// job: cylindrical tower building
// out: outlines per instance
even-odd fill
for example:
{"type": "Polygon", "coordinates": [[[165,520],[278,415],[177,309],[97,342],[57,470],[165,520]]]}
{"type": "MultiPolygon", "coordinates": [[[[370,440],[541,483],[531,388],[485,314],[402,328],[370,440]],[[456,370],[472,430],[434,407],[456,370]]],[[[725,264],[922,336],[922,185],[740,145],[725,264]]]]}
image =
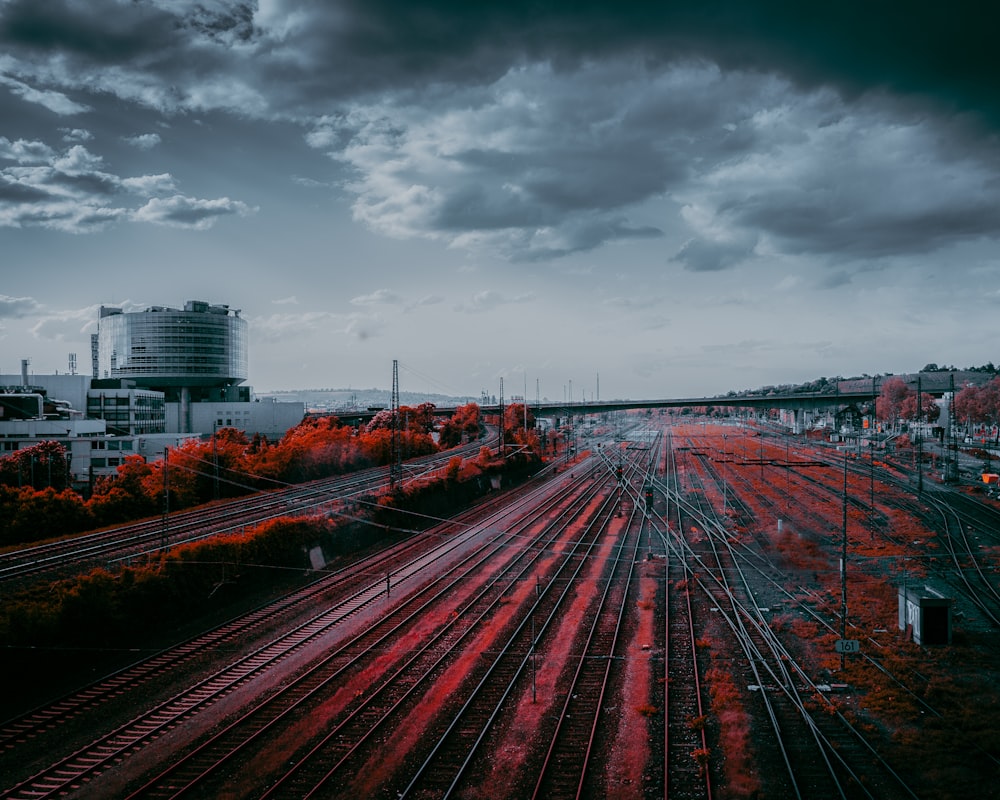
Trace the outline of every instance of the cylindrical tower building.
{"type": "Polygon", "coordinates": [[[101,306],[97,338],[97,380],[123,379],[135,382],[135,386],[163,391],[169,397],[187,395],[189,390],[223,389],[244,382],[248,376],[248,338],[246,321],[239,316],[240,312],[225,305],[214,305],[201,301],[187,301],[183,310],[157,306],[151,307],[142,312],[123,312],[121,308],[101,306]]]}

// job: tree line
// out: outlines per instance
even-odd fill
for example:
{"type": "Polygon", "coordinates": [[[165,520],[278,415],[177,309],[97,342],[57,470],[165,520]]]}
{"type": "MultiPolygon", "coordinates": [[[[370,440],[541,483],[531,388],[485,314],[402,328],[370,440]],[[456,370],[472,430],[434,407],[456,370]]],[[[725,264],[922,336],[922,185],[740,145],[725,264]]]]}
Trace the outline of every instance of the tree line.
{"type": "MultiPolygon", "coordinates": [[[[939,420],[940,408],[930,394],[912,389],[902,378],[895,377],[884,379],[876,404],[876,415],[878,420],[893,425],[906,421],[933,423],[939,420]]],[[[951,411],[954,423],[970,428],[977,427],[990,429],[995,438],[1000,428],[1000,375],[981,385],[969,385],[956,390],[951,411]]]]}

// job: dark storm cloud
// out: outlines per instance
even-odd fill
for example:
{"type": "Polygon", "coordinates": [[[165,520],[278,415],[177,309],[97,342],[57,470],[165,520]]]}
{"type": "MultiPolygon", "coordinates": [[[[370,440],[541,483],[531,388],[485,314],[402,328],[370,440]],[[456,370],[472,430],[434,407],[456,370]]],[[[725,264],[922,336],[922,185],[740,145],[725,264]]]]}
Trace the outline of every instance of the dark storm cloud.
{"type": "MultiPolygon", "coordinates": [[[[957,108],[982,112],[994,123],[1000,122],[1000,89],[994,77],[1000,73],[1000,51],[992,41],[998,14],[993,4],[920,2],[896,3],[841,2],[818,9],[789,0],[702,2],[538,2],[533,0],[475,3],[442,1],[413,3],[408,0],[357,0],[332,4],[316,2],[281,4],[279,8],[308,16],[308,32],[297,40],[308,57],[325,66],[365,65],[349,74],[355,86],[368,90],[424,85],[429,81],[477,82],[494,80],[518,62],[546,60],[568,70],[586,61],[637,52],[662,62],[704,58],[726,69],[776,71],[809,88],[829,83],[850,94],[873,88],[932,97],[957,108]]],[[[309,89],[345,91],[346,85],[335,75],[332,82],[310,84],[309,89]]]]}
{"type": "Polygon", "coordinates": [[[322,120],[309,141],[315,146],[346,142],[329,154],[352,168],[356,178],[347,187],[356,195],[355,216],[380,231],[396,237],[425,236],[464,246],[488,246],[514,260],[536,261],[593,249],[613,240],[663,235],[660,224],[634,215],[635,207],[687,182],[698,171],[733,152],[732,139],[753,140],[753,134],[735,125],[751,115],[743,97],[760,92],[761,78],[723,77],[713,68],[686,68],[665,72],[648,70],[642,62],[624,59],[566,73],[539,64],[513,70],[491,85],[430,102],[388,101],[354,105],[350,114],[322,120]]]}
{"type": "Polygon", "coordinates": [[[815,252],[863,259],[929,253],[951,244],[980,236],[995,235],[1000,226],[1000,213],[996,204],[1000,197],[993,193],[988,195],[971,195],[958,206],[946,205],[917,209],[895,208],[890,204],[881,209],[871,209],[867,214],[831,213],[829,206],[804,206],[805,198],[799,203],[781,202],[781,198],[766,198],[732,209],[727,216],[736,224],[766,230],[781,238],[787,251],[796,252],[815,252]]]}
{"type": "MultiPolygon", "coordinates": [[[[712,244],[730,244],[735,236],[761,235],[784,253],[823,255],[833,261],[866,260],[931,253],[964,241],[996,237],[1000,231],[1000,162],[1000,154],[987,145],[972,146],[963,127],[946,121],[902,116],[876,103],[857,103],[834,123],[823,123],[829,100],[762,116],[758,123],[765,145],[759,146],[740,159],[713,164],[701,185],[691,191],[688,220],[712,244]]],[[[688,261],[686,252],[676,257],[693,269],[712,268],[711,247],[708,260],[688,261]]],[[[720,259],[714,269],[731,265],[720,259]]]]}
{"type": "Polygon", "coordinates": [[[262,104],[242,88],[240,76],[246,53],[234,54],[231,49],[248,36],[243,20],[250,6],[225,2],[121,2],[109,0],[8,0],[0,9],[0,81],[31,102],[43,104],[60,113],[80,113],[91,109],[52,89],[57,86],[66,91],[109,94],[169,113],[210,108],[243,108],[248,112],[260,112],[262,104]]]}
{"type": "Polygon", "coordinates": [[[578,217],[563,223],[557,236],[553,237],[544,233],[525,238],[523,245],[507,251],[508,257],[515,261],[532,262],[545,261],[595,249],[602,245],[619,240],[660,238],[663,234],[660,229],[652,226],[635,226],[623,218],[578,217]]]}
{"type": "Polygon", "coordinates": [[[1000,51],[992,40],[998,13],[991,4],[911,2],[904,4],[843,2],[817,9],[789,0],[648,3],[637,0],[539,3],[534,0],[479,2],[368,0],[273,2],[253,16],[255,3],[218,0],[132,3],[103,0],[11,0],[0,8],[0,51],[28,57],[64,57],[85,67],[142,65],[165,76],[189,73],[193,68],[223,70],[234,61],[222,51],[245,46],[262,83],[285,87],[283,96],[273,95],[270,102],[308,108],[313,102],[342,100],[360,93],[426,86],[431,83],[468,84],[495,81],[513,65],[546,60],[561,69],[573,69],[590,60],[634,54],[662,63],[704,58],[726,69],[774,71],[807,88],[827,84],[851,94],[875,88],[933,98],[959,109],[981,112],[989,121],[1000,124],[1000,51]],[[201,45],[205,39],[221,45],[216,52],[201,45]]]}
{"type": "Polygon", "coordinates": [[[742,233],[735,236],[729,236],[722,240],[707,240],[699,238],[690,239],[683,245],[673,260],[682,263],[687,270],[698,272],[704,272],[725,270],[750,258],[757,243],[757,239],[753,234],[742,233]]]}
{"type": "MultiPolygon", "coordinates": [[[[682,208],[686,230],[665,255],[693,271],[729,270],[750,258],[761,244],[785,251],[851,259],[930,251],[964,239],[997,235],[994,139],[977,124],[960,126],[943,111],[969,111],[979,124],[1000,125],[1000,51],[991,41],[995,12],[967,4],[842,2],[819,10],[786,0],[663,3],[513,0],[483,3],[397,0],[274,0],[261,4],[221,0],[9,0],[0,3],[0,89],[61,115],[90,113],[110,95],[168,114],[224,110],[244,120],[291,120],[302,126],[308,142],[350,169],[355,218],[387,236],[432,238],[454,246],[491,249],[513,260],[536,261],[592,249],[618,239],[657,236],[670,225],[640,209],[654,199],[682,208]],[[912,134],[899,148],[891,133],[897,126],[912,134]],[[868,141],[886,141],[877,154],[868,141]]],[[[201,229],[221,215],[248,213],[248,207],[231,199],[203,200],[159,192],[128,218],[201,229]]],[[[120,180],[97,168],[51,176],[46,188],[88,198],[86,220],[123,212],[96,201],[120,180]]],[[[82,220],[64,207],[41,210],[24,205],[0,220],[82,220]]],[[[41,186],[10,170],[6,180],[41,186]]],[[[155,144],[149,134],[132,140],[136,146],[155,144]]]]}
{"type": "Polygon", "coordinates": [[[171,40],[176,26],[170,17],[157,9],[138,4],[125,5],[107,0],[32,0],[5,4],[0,18],[0,37],[8,49],[75,55],[91,62],[110,64],[126,62],[164,48],[171,40]]]}
{"type": "Polygon", "coordinates": [[[0,203],[32,203],[49,198],[49,193],[32,185],[20,182],[7,175],[0,175],[0,203]]]}

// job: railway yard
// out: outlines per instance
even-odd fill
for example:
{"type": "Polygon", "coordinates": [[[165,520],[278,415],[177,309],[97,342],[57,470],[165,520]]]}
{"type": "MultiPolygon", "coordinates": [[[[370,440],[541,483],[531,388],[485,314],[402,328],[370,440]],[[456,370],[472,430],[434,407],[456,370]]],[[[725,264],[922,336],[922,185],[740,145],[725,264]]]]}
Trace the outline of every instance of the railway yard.
{"type": "MultiPolygon", "coordinates": [[[[1000,505],[963,487],[917,478],[912,459],[839,449],[831,443],[762,427],[633,415],[625,432],[596,427],[573,458],[550,461],[536,476],[420,533],[336,560],[266,602],[179,642],[39,703],[29,701],[0,725],[0,797],[247,798],[799,798],[953,798],[979,796],[1000,778],[1000,709],[998,705],[1000,505]],[[951,601],[946,644],[920,644],[898,621],[900,588],[929,589],[951,601]]],[[[284,514],[336,509],[384,477],[384,471],[273,495],[284,514]]],[[[0,565],[6,588],[69,556],[8,553],[0,565]]],[[[160,543],[164,530],[150,522],[145,535],[160,543]]]]}

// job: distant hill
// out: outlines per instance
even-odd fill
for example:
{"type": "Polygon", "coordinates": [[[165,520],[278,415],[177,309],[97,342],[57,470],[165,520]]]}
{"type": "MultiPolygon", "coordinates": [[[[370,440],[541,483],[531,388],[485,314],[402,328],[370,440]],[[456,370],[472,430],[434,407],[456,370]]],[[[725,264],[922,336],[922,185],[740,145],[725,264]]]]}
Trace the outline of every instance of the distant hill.
{"type": "MultiPolygon", "coordinates": [[[[389,407],[391,402],[391,391],[387,389],[370,388],[364,389],[352,389],[310,389],[288,390],[257,393],[262,397],[273,397],[276,401],[301,402],[309,409],[333,411],[375,407],[389,407]]],[[[470,402],[481,402],[481,397],[458,397],[436,394],[400,391],[400,401],[401,405],[414,406],[428,402],[440,407],[449,407],[461,405],[470,402]]]]}
{"type": "MultiPolygon", "coordinates": [[[[988,372],[973,370],[942,370],[929,372],[925,371],[895,375],[875,376],[877,387],[881,387],[882,382],[888,378],[895,377],[903,379],[910,388],[916,389],[919,380],[922,391],[933,393],[946,392],[950,390],[952,376],[954,376],[954,386],[956,391],[970,385],[980,386],[992,380],[994,375],[988,372]]],[[[839,391],[863,391],[870,390],[872,385],[872,377],[863,377],[838,381],[839,391]]]]}

